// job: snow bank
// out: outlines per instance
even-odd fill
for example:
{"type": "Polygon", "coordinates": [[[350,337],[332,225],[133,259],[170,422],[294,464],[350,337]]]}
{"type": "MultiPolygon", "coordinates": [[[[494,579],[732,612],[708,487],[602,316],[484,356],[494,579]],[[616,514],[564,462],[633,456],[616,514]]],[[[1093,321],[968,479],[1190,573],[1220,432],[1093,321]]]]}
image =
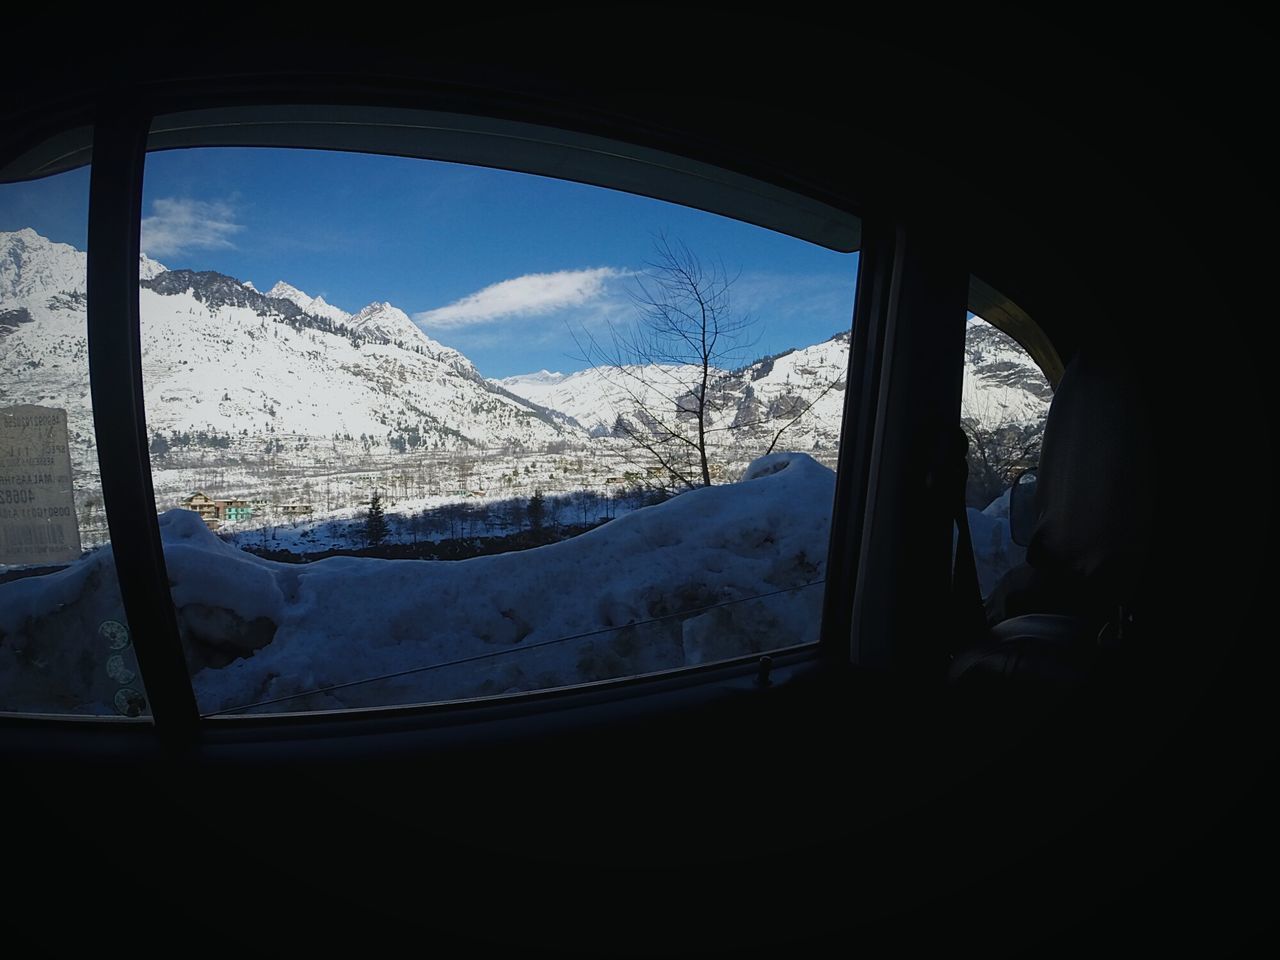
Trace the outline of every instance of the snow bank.
{"type": "MultiPolygon", "coordinates": [[[[457,561],[419,561],[337,557],[302,565],[264,561],[221,541],[190,511],[163,513],[160,525],[173,592],[201,709],[209,713],[273,699],[259,710],[309,710],[463,698],[585,682],[699,663],[816,640],[823,588],[811,585],[823,578],[834,489],[834,473],[804,454],[774,454],[754,462],[737,484],[700,489],[623,516],[576,538],[526,551],[457,561]]],[[[54,575],[0,584],[0,708],[103,712],[112,692],[74,664],[90,661],[95,620],[117,594],[108,548],[54,575]],[[42,659],[16,653],[34,643],[49,655],[42,659]]]]}
{"type": "Polygon", "coordinates": [[[983,597],[988,596],[1002,577],[1012,568],[1025,562],[1025,548],[1012,541],[1008,515],[1010,496],[1010,491],[1006,490],[981,511],[968,507],[967,512],[979,581],[980,590],[983,597]]]}
{"type": "Polygon", "coordinates": [[[144,692],[132,646],[119,643],[125,618],[110,550],[103,548],[56,573],[0,583],[0,711],[116,715],[116,694],[130,690],[144,692]]]}

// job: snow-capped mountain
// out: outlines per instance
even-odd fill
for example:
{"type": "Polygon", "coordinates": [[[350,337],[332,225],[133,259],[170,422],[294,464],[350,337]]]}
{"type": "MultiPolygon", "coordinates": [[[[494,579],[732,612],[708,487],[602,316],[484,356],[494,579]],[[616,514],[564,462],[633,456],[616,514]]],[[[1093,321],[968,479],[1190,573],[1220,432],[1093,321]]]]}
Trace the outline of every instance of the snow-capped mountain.
{"type": "Polygon", "coordinates": [[[425,337],[421,330],[412,322],[405,312],[395,307],[388,302],[375,302],[368,305],[349,318],[347,325],[354,332],[368,339],[391,343],[400,342],[413,343],[425,337]]]}
{"type": "Polygon", "coordinates": [[[710,428],[729,438],[730,444],[752,450],[767,447],[779,433],[785,438],[783,449],[822,451],[837,450],[843,413],[850,334],[844,331],[823,342],[762,359],[719,380],[712,396],[717,410],[710,428]]]}
{"type": "Polygon", "coordinates": [[[0,308],[31,308],[39,305],[55,294],[84,295],[86,279],[86,258],[84,253],[67,244],[51,242],[28,227],[15,232],[0,233],[0,308]]]}
{"type": "Polygon", "coordinates": [[[1045,420],[1053,394],[1051,386],[1023,348],[1003,332],[979,319],[969,321],[966,331],[962,416],[989,427],[1005,423],[1027,424],[1045,420]]]}
{"type": "Polygon", "coordinates": [[[306,314],[331,320],[362,340],[386,344],[394,344],[404,349],[424,351],[441,362],[453,367],[459,374],[470,379],[483,379],[464,355],[428,337],[409,317],[404,311],[385,301],[371,303],[353,315],[327,302],[320,296],[313,297],[285,281],[278,281],[265,296],[271,298],[284,299],[295,304],[306,314]]]}
{"type": "Polygon", "coordinates": [[[533,408],[488,389],[481,378],[460,374],[453,355],[410,326],[403,339],[385,342],[376,321],[396,308],[373,313],[374,323],[337,324],[302,311],[291,301],[254,294],[223,275],[174,271],[142,284],[143,369],[148,381],[148,420],[153,429],[289,434],[319,437],[367,435],[379,442],[403,440],[411,446],[452,447],[458,444],[539,444],[558,438],[562,431],[533,408]]]}
{"type": "MultiPolygon", "coordinates": [[[[280,453],[284,464],[309,460],[316,475],[317,448],[336,445],[349,464],[372,451],[387,456],[414,451],[511,448],[535,450],[566,440],[607,446],[607,438],[652,429],[655,416],[688,428],[699,369],[668,365],[532,374],[488,382],[465,355],[430,338],[401,309],[380,300],[351,315],[282,281],[265,295],[246,282],[214,272],[176,271],[143,257],[139,292],[146,410],[150,433],[197,437],[191,450],[236,448],[235,462],[280,453]]],[[[0,404],[35,403],[67,408],[73,459],[80,475],[97,474],[87,368],[85,254],[26,229],[0,235],[0,404]]],[[[819,343],[764,358],[738,370],[712,370],[708,394],[708,436],[728,474],[770,448],[809,452],[830,466],[835,460],[842,417],[850,336],[847,332],[819,343]]],[[[1052,392],[1028,356],[1008,337],[983,323],[970,322],[966,341],[965,416],[985,424],[1042,422],[1052,392]]]]}
{"type": "MultiPolygon", "coordinates": [[[[747,456],[766,448],[781,431],[785,450],[833,451],[838,443],[843,412],[850,334],[844,331],[823,342],[768,357],[735,371],[714,370],[708,392],[708,426],[713,444],[741,450],[747,456]]],[[[655,366],[618,368],[598,367],[569,374],[543,370],[495,381],[511,392],[572,418],[595,437],[613,434],[620,419],[633,425],[645,419],[643,413],[672,415],[693,405],[691,390],[700,381],[700,367],[655,366]]],[[[1024,350],[1004,333],[977,319],[967,326],[963,415],[989,428],[1004,423],[1030,424],[1043,421],[1053,394],[1049,384],[1024,350]]]]}
{"type": "Polygon", "coordinates": [[[144,253],[140,254],[139,271],[140,280],[145,280],[152,279],[162,273],[166,272],[169,268],[144,253]]]}
{"type": "MultiPolygon", "coordinates": [[[[737,371],[712,370],[708,393],[708,429],[712,445],[740,449],[748,457],[768,446],[774,435],[785,427],[786,449],[834,451],[838,441],[850,336],[844,332],[825,342],[763,359],[737,371]]],[[[594,436],[608,436],[622,429],[638,429],[650,416],[668,416],[668,423],[694,407],[694,387],[700,383],[701,369],[694,365],[652,365],[621,368],[598,367],[566,375],[545,371],[496,381],[511,392],[569,416],[594,436]]]]}
{"type": "Polygon", "coordinates": [[[313,297],[285,281],[278,281],[265,296],[271,298],[284,299],[295,304],[306,314],[331,320],[361,340],[384,344],[393,344],[402,348],[426,353],[438,361],[451,367],[460,375],[472,380],[485,382],[474,366],[463,354],[428,337],[409,317],[404,311],[385,301],[371,303],[353,315],[326,302],[322,296],[313,297]]]}
{"type": "MultiPolygon", "coordinates": [[[[41,302],[55,296],[82,297],[86,288],[87,260],[85,253],[68,244],[52,242],[29,227],[14,232],[0,232],[0,310],[38,307],[41,302]]],[[[139,261],[140,279],[148,280],[168,270],[167,266],[141,253],[139,261]]]]}
{"type": "MultiPolygon", "coordinates": [[[[320,296],[312,297],[283,280],[278,282],[266,293],[267,297],[285,299],[294,303],[306,313],[339,322],[346,321],[351,315],[340,308],[329,304],[320,296]]],[[[251,283],[246,283],[248,289],[255,289],[251,283]]]]}
{"type": "Polygon", "coordinates": [[[622,369],[592,368],[566,375],[544,371],[534,374],[512,376],[494,382],[512,393],[570,418],[593,436],[611,436],[619,416],[632,417],[638,408],[655,410],[675,407],[675,396],[686,394],[689,384],[695,381],[696,368],[673,365],[651,365],[622,369]]]}
{"type": "MultiPolygon", "coordinates": [[[[231,437],[369,438],[374,445],[451,449],[463,445],[538,445],[561,438],[571,426],[487,383],[464,356],[426,337],[401,310],[382,302],[341,320],[308,312],[296,302],[317,303],[292,287],[293,297],[264,295],[234,278],[211,272],[155,271],[162,266],[150,260],[141,280],[140,303],[144,384],[149,429],[155,434],[186,431],[231,437]]],[[[92,445],[86,342],[85,255],[66,244],[52,243],[29,229],[0,235],[0,403],[28,402],[68,407],[72,436],[92,445]]]]}
{"type": "Polygon", "coordinates": [[[564,382],[570,375],[560,372],[553,372],[543,369],[535,373],[508,377],[497,381],[514,390],[519,387],[553,386],[564,382]]]}

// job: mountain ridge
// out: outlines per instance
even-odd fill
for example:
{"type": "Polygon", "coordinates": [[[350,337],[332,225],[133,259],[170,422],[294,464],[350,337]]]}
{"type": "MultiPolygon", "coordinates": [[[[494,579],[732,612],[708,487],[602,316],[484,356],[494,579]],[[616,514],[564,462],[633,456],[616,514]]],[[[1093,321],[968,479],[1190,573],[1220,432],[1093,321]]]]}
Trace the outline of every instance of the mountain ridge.
{"type": "MultiPolygon", "coordinates": [[[[400,308],[380,300],[351,315],[281,280],[264,294],[248,283],[215,271],[171,270],[146,258],[140,260],[139,298],[147,423],[152,434],[195,438],[193,443],[235,444],[243,461],[268,451],[292,463],[320,456],[319,449],[335,449],[350,461],[377,451],[545,450],[566,440],[599,451],[605,458],[620,455],[619,439],[651,429],[658,419],[689,424],[693,378],[679,365],[537,373],[487,380],[465,355],[430,338],[400,308]]],[[[96,477],[97,465],[88,384],[84,253],[26,230],[0,234],[0,403],[30,402],[67,407],[76,470],[96,477]]],[[[707,437],[723,464],[743,463],[772,447],[807,452],[834,466],[839,444],[850,336],[846,330],[818,343],[784,350],[734,370],[713,370],[708,398],[707,437]]],[[[969,324],[966,337],[964,416],[980,421],[1042,421],[1053,392],[1023,351],[1003,333],[984,324],[969,324]]]]}

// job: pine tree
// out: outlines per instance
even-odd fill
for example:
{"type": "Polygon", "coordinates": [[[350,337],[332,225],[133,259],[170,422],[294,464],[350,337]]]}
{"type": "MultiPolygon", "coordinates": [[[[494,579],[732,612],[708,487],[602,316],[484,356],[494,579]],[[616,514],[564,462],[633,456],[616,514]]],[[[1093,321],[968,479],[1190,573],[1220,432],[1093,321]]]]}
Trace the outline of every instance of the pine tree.
{"type": "Polygon", "coordinates": [[[537,488],[528,503],[526,511],[531,530],[535,533],[541,532],[545,516],[545,502],[542,490],[537,488]]]}
{"type": "Polygon", "coordinates": [[[371,498],[365,522],[365,538],[369,547],[380,545],[386,538],[388,530],[379,494],[376,489],[371,498]]]}

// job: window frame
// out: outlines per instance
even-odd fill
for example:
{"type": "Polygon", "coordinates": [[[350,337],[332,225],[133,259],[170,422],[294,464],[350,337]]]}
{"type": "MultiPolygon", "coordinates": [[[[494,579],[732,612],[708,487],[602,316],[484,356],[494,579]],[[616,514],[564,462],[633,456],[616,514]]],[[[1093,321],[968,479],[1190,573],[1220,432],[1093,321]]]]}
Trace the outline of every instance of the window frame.
{"type": "MultiPolygon", "coordinates": [[[[988,326],[1007,337],[1031,359],[1053,393],[1057,391],[1065,366],[1057,347],[1045,331],[1021,306],[976,275],[971,274],[969,278],[968,312],[988,326]]],[[[975,540],[969,535],[969,547],[975,566],[972,572],[980,601],[984,606],[996,592],[996,586],[1011,570],[1001,574],[988,592],[982,593],[979,557],[975,540]]],[[[1011,542],[1025,551],[1027,544],[1017,544],[1010,532],[1011,542]]],[[[971,455],[973,440],[967,437],[971,455]]],[[[1016,477],[1006,492],[1018,483],[1016,477]]],[[[1034,471],[1036,467],[1029,467],[1021,472],[1034,471]]],[[[962,362],[968,364],[967,355],[962,362]]]]}
{"type": "Polygon", "coordinates": [[[988,324],[1006,335],[1019,345],[1036,364],[1052,388],[1055,392],[1065,369],[1065,364],[1056,346],[1045,330],[1017,303],[978,276],[971,274],[969,279],[968,310],[988,324]]]}
{"type": "MultiPolygon", "coordinates": [[[[890,401],[921,380],[918,358],[904,353],[894,362],[894,340],[918,340],[912,329],[944,330],[937,296],[910,297],[912,285],[935,276],[941,260],[927,231],[845,205],[845,212],[860,217],[862,234],[839,462],[819,643],[771,652],[772,676],[762,683],[760,654],[656,673],[483,699],[333,711],[200,717],[179,637],[153,502],[142,392],[137,282],[143,170],[156,105],[124,93],[99,105],[93,128],[89,242],[90,372],[103,467],[104,504],[113,543],[128,544],[115,555],[123,596],[151,709],[152,727],[166,750],[239,737],[231,728],[264,736],[267,730],[351,731],[406,724],[415,729],[453,728],[472,717],[479,723],[492,716],[524,718],[573,706],[605,708],[611,703],[637,705],[654,693],[651,709],[667,709],[672,696],[686,703],[741,693],[744,688],[759,693],[785,681],[810,675],[922,659],[901,654],[913,645],[893,640],[897,619],[884,600],[858,604],[868,591],[861,575],[884,548],[871,542],[901,520],[901,508],[886,514],[875,506],[882,472],[911,473],[915,484],[923,483],[917,452],[883,447],[903,412],[890,401]],[[866,640],[874,629],[883,655],[868,656],[866,640]],[[106,422],[127,424],[125,430],[98,428],[106,422]]],[[[960,346],[944,345],[933,354],[954,354],[958,389],[960,346]]],[[[34,718],[22,717],[19,725],[30,730],[34,718]]],[[[789,184],[778,188],[804,197],[789,184]]],[[[552,130],[579,137],[566,127],[552,130]]]]}

